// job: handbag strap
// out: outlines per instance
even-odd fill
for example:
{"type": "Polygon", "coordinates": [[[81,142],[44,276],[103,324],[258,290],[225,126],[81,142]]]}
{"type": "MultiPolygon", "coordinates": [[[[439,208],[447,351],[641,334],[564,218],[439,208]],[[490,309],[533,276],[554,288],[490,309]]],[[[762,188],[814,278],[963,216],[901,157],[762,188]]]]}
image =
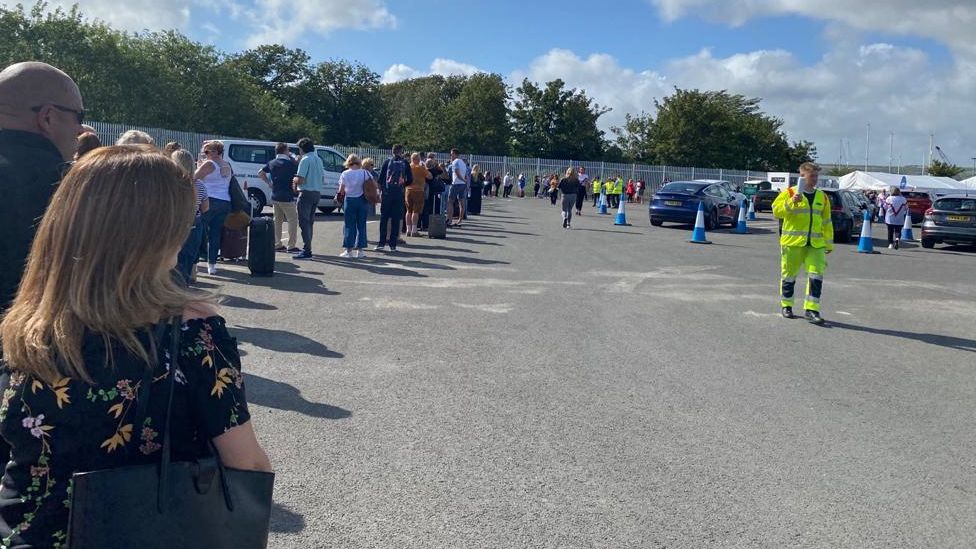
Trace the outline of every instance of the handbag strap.
{"type": "Polygon", "coordinates": [[[156,326],[153,332],[151,344],[154,351],[151,362],[147,366],[142,377],[138,399],[136,413],[136,420],[134,424],[137,433],[142,427],[148,413],[148,406],[150,398],[153,374],[159,363],[159,357],[164,345],[163,339],[166,327],[170,324],[165,321],[161,321],[156,326]]]}
{"type": "Polygon", "coordinates": [[[165,420],[163,432],[163,439],[159,477],[159,488],[157,492],[157,507],[160,514],[165,512],[165,503],[168,499],[169,493],[168,471],[171,459],[171,435],[170,431],[173,396],[175,391],[176,369],[178,365],[178,358],[181,327],[182,323],[181,317],[177,316],[170,321],[171,332],[170,337],[170,365],[167,380],[168,391],[165,420]]]}

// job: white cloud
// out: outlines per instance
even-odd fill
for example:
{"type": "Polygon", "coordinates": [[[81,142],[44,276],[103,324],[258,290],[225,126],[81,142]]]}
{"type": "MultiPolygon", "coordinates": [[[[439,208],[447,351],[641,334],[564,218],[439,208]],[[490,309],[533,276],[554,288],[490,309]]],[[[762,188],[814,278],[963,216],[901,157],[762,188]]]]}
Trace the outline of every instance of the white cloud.
{"type": "MultiPolygon", "coordinates": [[[[317,0],[313,2],[284,0],[171,0],[165,3],[154,0],[129,0],[121,3],[115,0],[86,0],[80,6],[84,15],[89,18],[102,20],[119,29],[131,31],[176,29],[185,32],[194,24],[213,35],[227,25],[243,25],[247,30],[247,47],[266,43],[281,43],[300,46],[298,41],[311,35],[324,35],[341,28],[365,29],[396,28],[397,20],[382,0],[317,0]]],[[[76,0],[54,0],[49,3],[49,10],[59,7],[68,10],[76,0]]]]}
{"type": "Polygon", "coordinates": [[[739,25],[756,17],[783,15],[799,15],[829,21],[838,22],[855,29],[881,31],[895,34],[921,36],[945,43],[958,51],[976,55],[976,47],[968,32],[976,23],[976,4],[970,0],[862,0],[853,3],[847,0],[649,0],[666,20],[673,20],[692,14],[704,16],[734,25],[739,25]]]}
{"type": "Polygon", "coordinates": [[[871,149],[872,163],[888,163],[888,131],[895,131],[895,161],[900,153],[904,163],[919,163],[931,132],[937,133],[937,142],[961,166],[972,155],[967,147],[976,141],[976,131],[970,126],[971,98],[976,92],[976,79],[970,66],[934,68],[923,51],[879,43],[839,46],[813,65],[804,65],[791,53],[781,50],[751,52],[716,58],[709,50],[667,63],[661,72],[634,70],[622,67],[614,57],[601,53],[582,58],[567,50],[555,49],[531,62],[528,69],[511,73],[510,82],[517,85],[525,77],[540,83],[561,77],[569,87],[582,89],[599,103],[615,109],[601,119],[601,126],[621,125],[626,113],[653,112],[653,101],[671,94],[674,87],[722,90],[763,98],[762,109],[784,120],[784,129],[792,140],[808,139],[818,144],[821,161],[832,162],[838,158],[841,139],[850,139],[851,163],[863,162],[866,124],[871,122],[874,134],[871,149]]]}
{"type": "Polygon", "coordinates": [[[385,28],[395,28],[398,20],[385,6],[383,0],[319,0],[315,2],[286,0],[254,0],[255,7],[249,18],[259,31],[248,38],[251,46],[275,42],[295,45],[299,38],[310,32],[314,34],[325,34],[340,28],[368,29],[385,28]]]}
{"type": "Polygon", "coordinates": [[[486,72],[473,65],[462,63],[454,60],[442,58],[436,58],[431,64],[428,72],[421,71],[404,64],[395,64],[389,67],[383,74],[381,80],[384,83],[391,83],[409,79],[432,75],[453,76],[457,75],[462,76],[469,76],[477,73],[486,72]]]}

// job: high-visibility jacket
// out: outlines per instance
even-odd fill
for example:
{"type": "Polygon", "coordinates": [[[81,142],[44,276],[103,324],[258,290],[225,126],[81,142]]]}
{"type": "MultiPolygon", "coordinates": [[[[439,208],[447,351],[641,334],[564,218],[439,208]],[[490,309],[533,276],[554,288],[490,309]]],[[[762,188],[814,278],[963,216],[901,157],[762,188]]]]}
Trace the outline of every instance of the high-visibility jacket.
{"type": "Polygon", "coordinates": [[[614,187],[612,180],[608,180],[604,182],[604,184],[605,194],[609,195],[613,194],[613,185],[614,187]]]}
{"type": "Polygon", "coordinates": [[[603,188],[603,185],[601,181],[597,178],[596,180],[595,178],[592,184],[593,194],[597,195],[601,193],[601,189],[603,188]]]}
{"type": "Polygon", "coordinates": [[[614,186],[614,193],[612,193],[616,195],[620,195],[623,193],[624,185],[623,180],[619,178],[615,181],[614,186]]]}
{"type": "Polygon", "coordinates": [[[833,229],[831,217],[831,207],[829,199],[822,190],[817,189],[812,204],[807,200],[806,196],[801,193],[801,201],[795,205],[792,200],[797,191],[793,186],[780,193],[773,203],[772,208],[774,216],[783,220],[780,244],[785,247],[799,247],[810,246],[814,248],[825,248],[829,251],[833,249],[833,229]]]}

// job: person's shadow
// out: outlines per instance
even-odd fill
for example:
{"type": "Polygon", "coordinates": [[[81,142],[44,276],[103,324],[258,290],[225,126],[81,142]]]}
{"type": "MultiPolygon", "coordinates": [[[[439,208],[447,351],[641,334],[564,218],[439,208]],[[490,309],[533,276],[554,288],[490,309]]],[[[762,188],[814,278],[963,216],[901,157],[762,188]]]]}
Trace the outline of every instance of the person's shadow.
{"type": "Polygon", "coordinates": [[[352,416],[352,412],[343,408],[323,403],[312,402],[304,398],[298,389],[286,383],[275,381],[249,373],[245,373],[245,384],[248,403],[275,409],[297,412],[311,417],[335,420],[348,418],[352,416]]]}
{"type": "Polygon", "coordinates": [[[328,349],[324,344],[291,331],[241,326],[234,326],[229,328],[230,333],[239,340],[271,351],[289,353],[300,353],[323,358],[344,358],[343,354],[328,349]]]}
{"type": "Polygon", "coordinates": [[[834,321],[830,321],[825,327],[836,328],[879,335],[883,335],[913,340],[948,348],[972,352],[976,352],[976,340],[936,334],[908,332],[854,325],[834,321]]]}

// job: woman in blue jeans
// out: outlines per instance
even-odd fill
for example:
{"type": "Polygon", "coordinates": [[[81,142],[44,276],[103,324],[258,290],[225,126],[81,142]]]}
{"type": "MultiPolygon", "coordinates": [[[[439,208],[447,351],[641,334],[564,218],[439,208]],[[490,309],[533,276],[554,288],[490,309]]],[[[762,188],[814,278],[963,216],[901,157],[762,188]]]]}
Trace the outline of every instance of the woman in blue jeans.
{"type": "Polygon", "coordinates": [[[366,197],[365,190],[367,183],[374,180],[371,170],[362,169],[359,157],[351,153],[344,164],[346,170],[340,175],[338,195],[343,197],[344,211],[344,231],[343,246],[344,250],[339,256],[343,258],[367,258],[363,251],[367,246],[367,240],[366,227],[370,204],[366,197]]]}
{"type": "Polygon", "coordinates": [[[227,215],[231,212],[230,191],[230,184],[233,173],[231,166],[223,158],[224,147],[222,142],[215,140],[204,142],[201,154],[201,158],[193,178],[202,182],[206,189],[209,200],[209,209],[203,216],[203,223],[208,243],[208,274],[213,275],[217,272],[216,263],[220,250],[222,231],[227,215]]]}
{"type": "MultiPolygon", "coordinates": [[[[178,256],[177,268],[185,283],[189,284],[194,278],[195,270],[194,268],[197,262],[204,229],[203,222],[203,216],[209,209],[209,202],[204,184],[199,181],[194,181],[196,196],[196,213],[193,225],[185,242],[178,256]]],[[[171,158],[183,171],[187,178],[191,178],[194,171],[193,155],[181,148],[172,152],[171,158]]]]}

